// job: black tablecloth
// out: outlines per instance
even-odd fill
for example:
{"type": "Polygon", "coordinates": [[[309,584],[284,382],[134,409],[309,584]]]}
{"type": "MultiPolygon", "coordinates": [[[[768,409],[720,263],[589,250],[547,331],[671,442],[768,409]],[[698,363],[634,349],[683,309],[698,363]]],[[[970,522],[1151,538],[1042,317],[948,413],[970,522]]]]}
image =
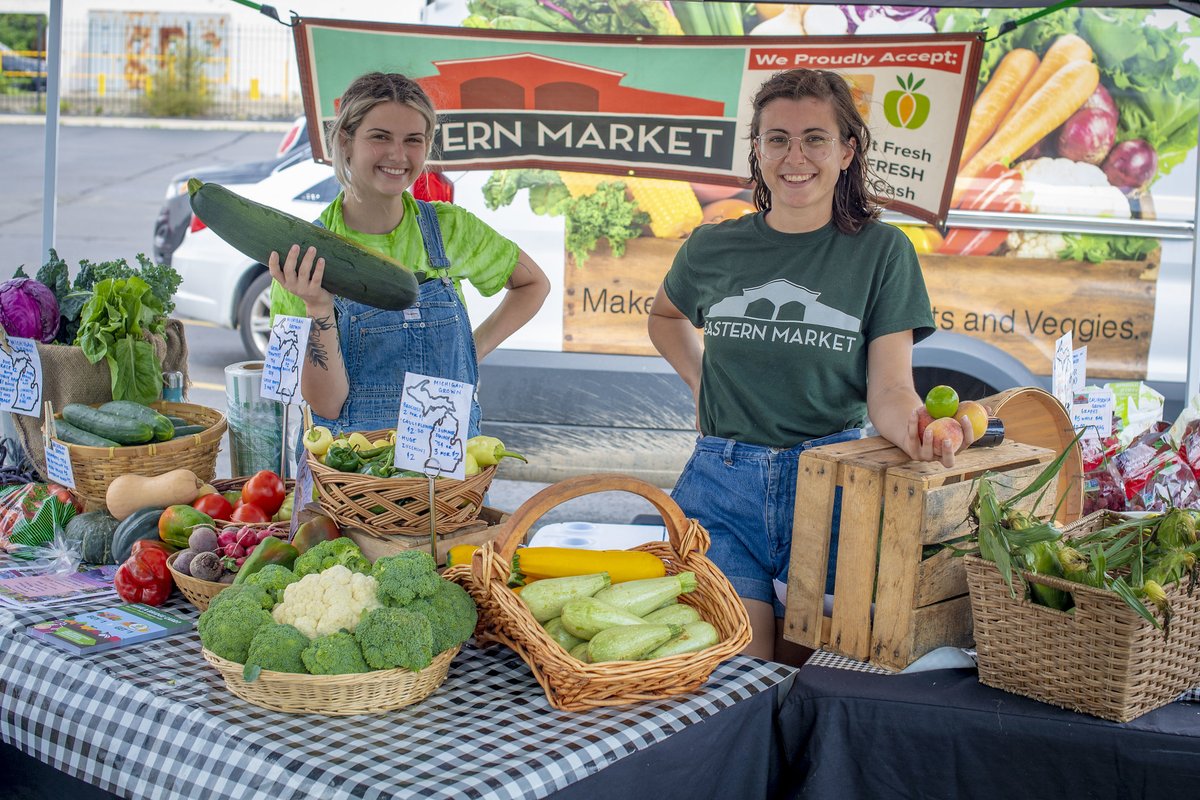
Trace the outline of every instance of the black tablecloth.
{"type": "Polygon", "coordinates": [[[1105,721],[981,685],[974,670],[965,669],[885,676],[809,666],[799,672],[778,716],[778,733],[789,768],[780,795],[793,798],[952,800],[1017,800],[1024,798],[1107,799],[1200,797],[1200,703],[1176,702],[1124,724],[1105,721]]]}

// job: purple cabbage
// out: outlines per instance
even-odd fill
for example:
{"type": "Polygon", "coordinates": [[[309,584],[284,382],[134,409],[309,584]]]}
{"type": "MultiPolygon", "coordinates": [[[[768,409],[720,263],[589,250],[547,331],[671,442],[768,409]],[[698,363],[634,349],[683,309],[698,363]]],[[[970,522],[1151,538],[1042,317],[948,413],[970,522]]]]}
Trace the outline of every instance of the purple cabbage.
{"type": "Polygon", "coordinates": [[[0,285],[0,323],[8,335],[23,338],[30,338],[45,343],[53,342],[60,323],[60,313],[57,301],[51,289],[39,281],[29,278],[13,278],[0,285]]]}
{"type": "Polygon", "coordinates": [[[839,7],[847,18],[850,33],[855,33],[859,25],[871,18],[881,16],[898,21],[913,19],[925,22],[936,30],[937,7],[857,5],[844,5],[839,7]]]}

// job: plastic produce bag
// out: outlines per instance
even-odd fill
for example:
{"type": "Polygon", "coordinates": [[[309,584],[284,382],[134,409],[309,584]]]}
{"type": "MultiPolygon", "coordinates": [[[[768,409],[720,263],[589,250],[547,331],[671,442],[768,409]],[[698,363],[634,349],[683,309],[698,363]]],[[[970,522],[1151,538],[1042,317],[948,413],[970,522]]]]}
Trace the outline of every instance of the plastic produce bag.
{"type": "Polygon", "coordinates": [[[82,503],[67,489],[57,484],[39,483],[31,483],[19,485],[0,487],[0,547],[8,548],[12,545],[23,545],[29,547],[39,547],[51,542],[55,537],[76,514],[82,511],[82,503]]]}

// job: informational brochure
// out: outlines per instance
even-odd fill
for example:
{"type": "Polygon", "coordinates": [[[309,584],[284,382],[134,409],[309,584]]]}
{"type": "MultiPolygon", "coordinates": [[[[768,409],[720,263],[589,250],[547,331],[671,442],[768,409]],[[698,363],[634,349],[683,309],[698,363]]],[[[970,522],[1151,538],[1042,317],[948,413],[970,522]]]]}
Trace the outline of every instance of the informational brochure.
{"type": "Polygon", "coordinates": [[[113,580],[117,565],[106,565],[97,568],[71,573],[32,575],[17,577],[0,578],[0,604],[23,608],[52,606],[68,602],[115,595],[113,580]]]}
{"type": "Polygon", "coordinates": [[[131,644],[159,638],[178,631],[192,629],[192,620],[173,613],[142,604],[132,603],[37,623],[25,629],[29,635],[76,654],[99,652],[131,644]]]}

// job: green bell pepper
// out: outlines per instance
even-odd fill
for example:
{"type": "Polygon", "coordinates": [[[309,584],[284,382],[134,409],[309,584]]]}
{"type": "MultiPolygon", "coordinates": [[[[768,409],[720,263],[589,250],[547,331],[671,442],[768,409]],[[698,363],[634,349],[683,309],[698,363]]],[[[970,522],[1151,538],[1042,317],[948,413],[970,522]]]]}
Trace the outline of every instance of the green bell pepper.
{"type": "Polygon", "coordinates": [[[273,535],[266,537],[260,542],[246,559],[236,573],[234,585],[244,583],[249,576],[259,571],[269,564],[278,564],[291,570],[299,554],[297,548],[273,535]]]}

